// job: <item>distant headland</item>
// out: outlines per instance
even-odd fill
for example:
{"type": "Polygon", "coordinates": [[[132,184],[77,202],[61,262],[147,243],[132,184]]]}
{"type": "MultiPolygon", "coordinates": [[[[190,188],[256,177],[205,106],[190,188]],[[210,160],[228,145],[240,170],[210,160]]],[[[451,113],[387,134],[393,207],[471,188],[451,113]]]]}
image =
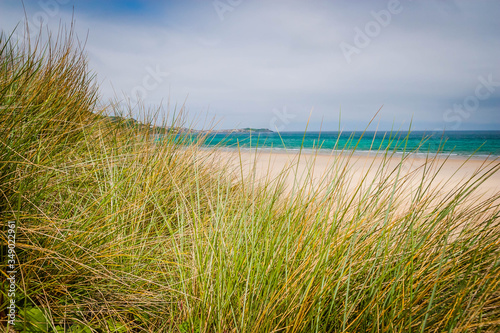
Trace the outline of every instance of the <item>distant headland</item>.
{"type": "Polygon", "coordinates": [[[273,133],[273,131],[265,128],[252,128],[230,129],[217,129],[199,130],[191,129],[183,127],[173,127],[155,126],[148,124],[143,123],[133,118],[127,118],[120,116],[104,116],[108,118],[111,122],[120,124],[125,127],[140,129],[149,129],[152,133],[157,134],[164,134],[172,131],[176,132],[185,133],[216,133],[228,134],[235,133],[249,133],[253,132],[258,133],[273,133]]]}

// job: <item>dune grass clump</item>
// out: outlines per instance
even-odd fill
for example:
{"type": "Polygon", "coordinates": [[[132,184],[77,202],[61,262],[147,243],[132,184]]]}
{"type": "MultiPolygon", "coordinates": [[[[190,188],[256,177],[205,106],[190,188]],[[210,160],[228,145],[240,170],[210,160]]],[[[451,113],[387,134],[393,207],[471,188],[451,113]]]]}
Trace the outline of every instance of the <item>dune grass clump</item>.
{"type": "MultiPolygon", "coordinates": [[[[205,149],[178,130],[177,118],[166,124],[160,141],[149,125],[139,126],[104,116],[113,106],[99,107],[98,90],[83,53],[70,32],[57,38],[14,44],[6,34],[0,37],[0,206],[2,261],[7,256],[7,221],[16,221],[17,302],[16,330],[30,332],[442,332],[496,332],[500,327],[500,192],[483,198],[475,197],[477,187],[500,169],[498,160],[486,161],[482,169],[450,190],[430,186],[443,162],[430,156],[422,173],[407,172],[404,166],[408,153],[394,170],[387,163],[371,166],[375,176],[352,184],[349,152],[337,156],[329,171],[314,182],[306,180],[287,189],[286,179],[295,173],[293,166],[281,172],[278,177],[257,181],[251,174],[234,170],[217,159],[216,151],[205,149]],[[415,187],[411,180],[420,175],[415,187]]],[[[1,302],[2,326],[7,326],[4,314],[9,300],[6,280],[2,278],[1,302]]],[[[394,151],[379,152],[387,161],[394,151]]]]}

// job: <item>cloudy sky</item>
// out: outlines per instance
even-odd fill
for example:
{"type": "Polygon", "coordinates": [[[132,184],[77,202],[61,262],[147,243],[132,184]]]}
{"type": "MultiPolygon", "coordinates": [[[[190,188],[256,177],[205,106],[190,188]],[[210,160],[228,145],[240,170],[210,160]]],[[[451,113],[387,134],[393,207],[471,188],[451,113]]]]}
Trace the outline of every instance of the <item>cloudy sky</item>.
{"type": "Polygon", "coordinates": [[[284,1],[232,0],[176,1],[24,0],[26,17],[20,0],[0,0],[0,28],[9,33],[17,23],[27,20],[35,29],[42,25],[56,31],[60,24],[68,26],[73,16],[78,36],[86,42],[90,68],[96,72],[103,99],[108,100],[114,97],[134,103],[138,97],[151,107],[163,104],[166,110],[169,99],[171,109],[184,103],[191,117],[199,119],[196,127],[201,127],[205,118],[216,118],[218,128],[252,127],[276,129],[283,131],[303,130],[309,120],[309,130],[336,130],[340,127],[344,129],[363,129],[382,106],[376,121],[380,129],[407,128],[411,122],[414,129],[500,130],[500,1],[454,1],[450,0],[422,1],[401,0],[377,1],[284,1]]]}

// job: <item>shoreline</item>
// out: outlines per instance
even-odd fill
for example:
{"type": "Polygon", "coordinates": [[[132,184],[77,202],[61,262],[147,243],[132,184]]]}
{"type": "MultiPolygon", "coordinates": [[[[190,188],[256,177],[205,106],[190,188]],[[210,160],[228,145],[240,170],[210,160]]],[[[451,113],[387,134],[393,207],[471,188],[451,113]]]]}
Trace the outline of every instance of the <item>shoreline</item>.
{"type": "MultiPolygon", "coordinates": [[[[365,157],[383,156],[386,151],[364,150],[343,150],[321,149],[312,149],[308,148],[298,149],[291,149],[268,147],[261,148],[231,147],[200,146],[201,150],[224,152],[232,153],[240,151],[243,153],[261,153],[272,154],[295,155],[299,154],[306,156],[312,156],[316,155],[321,156],[334,156],[342,154],[365,157]]],[[[446,158],[466,161],[467,160],[487,160],[491,161],[498,160],[500,163],[500,155],[495,155],[475,154],[471,155],[454,153],[434,152],[425,153],[421,152],[408,152],[404,153],[400,151],[389,151],[387,156],[401,157],[405,154],[418,159],[433,158],[444,159],[446,158]]]]}

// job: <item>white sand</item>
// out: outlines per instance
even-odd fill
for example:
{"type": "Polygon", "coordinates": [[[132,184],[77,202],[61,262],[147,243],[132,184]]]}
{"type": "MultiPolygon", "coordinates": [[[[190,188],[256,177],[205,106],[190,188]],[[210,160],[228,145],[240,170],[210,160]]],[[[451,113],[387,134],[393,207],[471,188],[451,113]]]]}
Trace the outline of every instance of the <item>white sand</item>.
{"type": "MultiPolygon", "coordinates": [[[[286,168],[291,168],[285,180],[289,188],[294,184],[304,184],[305,181],[310,182],[313,187],[323,185],[330,180],[325,176],[332,168],[340,170],[346,166],[350,169],[348,176],[350,183],[348,188],[355,188],[364,176],[368,182],[384,179],[377,175],[376,169],[385,161],[387,164],[385,169],[387,173],[395,169],[391,177],[395,177],[398,170],[398,165],[401,160],[401,155],[396,155],[385,159],[379,155],[363,153],[357,153],[347,160],[348,153],[342,154],[343,158],[339,159],[334,155],[303,153],[299,157],[298,153],[293,153],[262,151],[258,153],[246,151],[241,152],[226,150],[222,150],[216,153],[224,162],[236,169],[241,169],[236,172],[247,176],[253,173],[257,179],[274,179],[286,168]]],[[[468,160],[463,157],[453,156],[447,159],[439,157],[431,170],[424,170],[426,156],[416,155],[409,158],[403,163],[399,173],[399,179],[405,175],[410,175],[408,183],[412,188],[419,185],[424,173],[428,183],[434,188],[444,192],[449,191],[459,184],[477,174],[482,167],[489,169],[500,166],[500,160],[491,158],[472,158],[468,160]],[[442,168],[437,172],[438,167],[442,168]]],[[[478,187],[476,194],[480,195],[484,198],[493,196],[500,192],[500,170],[478,187]]]]}

